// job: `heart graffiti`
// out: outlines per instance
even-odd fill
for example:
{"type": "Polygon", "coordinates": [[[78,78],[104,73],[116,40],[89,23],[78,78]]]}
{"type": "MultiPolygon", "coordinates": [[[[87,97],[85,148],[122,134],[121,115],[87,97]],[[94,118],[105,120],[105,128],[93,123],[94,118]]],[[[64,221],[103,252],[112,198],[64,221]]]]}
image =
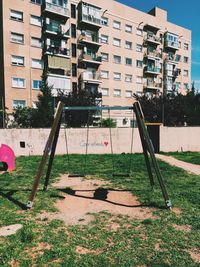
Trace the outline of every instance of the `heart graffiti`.
{"type": "Polygon", "coordinates": [[[107,146],[108,146],[109,142],[108,141],[104,141],[104,145],[107,146]]]}

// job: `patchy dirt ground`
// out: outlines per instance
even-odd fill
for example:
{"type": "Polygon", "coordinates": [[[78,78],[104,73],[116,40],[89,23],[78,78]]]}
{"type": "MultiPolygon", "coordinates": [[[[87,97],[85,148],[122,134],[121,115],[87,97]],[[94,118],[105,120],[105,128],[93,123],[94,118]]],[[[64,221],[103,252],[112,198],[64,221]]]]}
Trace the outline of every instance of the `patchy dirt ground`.
{"type": "Polygon", "coordinates": [[[15,234],[18,230],[22,228],[22,225],[20,224],[12,224],[14,225],[3,226],[5,227],[0,227],[0,236],[9,236],[15,234]]]}
{"type": "Polygon", "coordinates": [[[51,219],[62,219],[67,225],[86,224],[93,219],[92,213],[97,213],[102,211],[106,211],[113,214],[118,214],[127,215],[135,219],[142,219],[153,218],[152,212],[153,210],[152,208],[142,207],[138,199],[129,192],[120,190],[109,189],[111,185],[100,180],[92,179],[88,179],[79,177],[75,177],[71,178],[64,174],[57,183],[53,184],[53,186],[62,192],[63,198],[57,201],[55,205],[58,208],[59,212],[50,214],[46,213],[41,214],[40,217],[42,219],[46,218],[51,219]]]}

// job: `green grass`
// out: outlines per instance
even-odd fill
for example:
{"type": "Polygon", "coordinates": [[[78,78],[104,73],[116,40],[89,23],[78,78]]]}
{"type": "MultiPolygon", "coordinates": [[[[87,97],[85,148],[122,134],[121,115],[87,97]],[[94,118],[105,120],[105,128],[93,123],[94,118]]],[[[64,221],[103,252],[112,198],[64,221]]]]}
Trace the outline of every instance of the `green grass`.
{"type": "MultiPolygon", "coordinates": [[[[23,226],[15,235],[0,238],[0,266],[39,266],[88,267],[92,266],[99,267],[115,266],[126,267],[131,267],[144,265],[152,267],[196,267],[200,265],[192,260],[188,251],[194,248],[200,250],[200,196],[199,192],[200,180],[198,176],[189,174],[182,170],[160,161],[160,166],[166,185],[169,194],[174,206],[181,209],[182,213],[178,216],[174,213],[161,207],[164,203],[158,184],[152,192],[150,187],[146,172],[143,155],[137,154],[132,156],[130,177],[112,177],[112,157],[108,155],[88,155],[86,168],[84,165],[85,157],[80,155],[71,155],[69,165],[66,156],[59,156],[55,158],[51,181],[55,180],[61,173],[74,172],[79,173],[84,172],[95,177],[100,177],[112,183],[113,188],[119,188],[128,190],[139,197],[141,203],[156,207],[156,219],[134,220],[126,216],[110,214],[106,212],[95,214],[95,220],[87,225],[67,226],[60,220],[37,219],[37,215],[43,211],[55,211],[53,204],[59,197],[59,193],[50,186],[47,192],[42,192],[43,178],[36,196],[33,209],[26,211],[21,208],[19,203],[26,204],[34,178],[41,157],[18,157],[16,163],[16,171],[9,173],[5,173],[0,176],[0,227],[20,222],[23,226]],[[187,232],[176,230],[173,225],[191,225],[191,231],[187,232]],[[77,253],[77,246],[86,249],[86,254],[77,253]],[[108,228],[111,222],[119,226],[115,231],[108,228]],[[154,249],[159,244],[159,250],[154,249]]],[[[130,155],[114,155],[113,159],[115,167],[115,172],[128,172],[130,164],[130,155]]]]}
{"type": "Polygon", "coordinates": [[[198,152],[168,152],[170,153],[165,153],[165,154],[175,157],[176,159],[184,161],[190,163],[200,165],[200,153],[198,152]]]}

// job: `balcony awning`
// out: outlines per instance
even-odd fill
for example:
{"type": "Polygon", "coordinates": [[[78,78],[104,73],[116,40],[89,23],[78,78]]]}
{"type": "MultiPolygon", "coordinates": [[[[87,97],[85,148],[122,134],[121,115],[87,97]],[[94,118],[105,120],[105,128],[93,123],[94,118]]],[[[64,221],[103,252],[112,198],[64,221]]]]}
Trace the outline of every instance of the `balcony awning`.
{"type": "Polygon", "coordinates": [[[48,64],[49,68],[53,68],[60,69],[69,70],[70,68],[70,60],[67,58],[60,57],[49,55],[48,56],[48,64]]]}
{"type": "Polygon", "coordinates": [[[160,28],[160,27],[155,25],[151,23],[147,23],[144,25],[144,29],[150,30],[154,32],[157,32],[160,28]]]}

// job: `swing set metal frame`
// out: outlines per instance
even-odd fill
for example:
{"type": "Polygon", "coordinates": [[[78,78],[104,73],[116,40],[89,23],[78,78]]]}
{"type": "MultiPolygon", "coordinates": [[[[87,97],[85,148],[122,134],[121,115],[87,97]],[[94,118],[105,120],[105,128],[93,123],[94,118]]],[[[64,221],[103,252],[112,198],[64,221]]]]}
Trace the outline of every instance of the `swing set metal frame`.
{"type": "MultiPolygon", "coordinates": [[[[150,185],[153,187],[155,184],[153,173],[153,169],[158,182],[167,208],[171,208],[172,204],[167,192],[163,178],[157,161],[154,153],[154,149],[145,125],[144,116],[139,102],[135,102],[132,106],[97,106],[87,107],[83,106],[71,107],[65,107],[65,103],[63,101],[59,101],[56,111],[55,116],[51,130],[45,147],[41,161],[38,168],[37,174],[34,181],[29,199],[26,206],[28,209],[32,208],[34,199],[47,161],[50,152],[46,174],[43,190],[47,190],[51,173],[54,158],[61,125],[62,115],[63,110],[77,110],[81,111],[86,110],[90,111],[93,110],[108,110],[109,112],[112,110],[132,110],[135,114],[142,146],[145,161],[148,175],[150,181],[150,185]]],[[[133,144],[133,141],[131,141],[131,148],[133,144]]],[[[88,141],[88,134],[87,136],[87,143],[88,141]]],[[[111,152],[113,153],[113,149],[111,152]]]]}

